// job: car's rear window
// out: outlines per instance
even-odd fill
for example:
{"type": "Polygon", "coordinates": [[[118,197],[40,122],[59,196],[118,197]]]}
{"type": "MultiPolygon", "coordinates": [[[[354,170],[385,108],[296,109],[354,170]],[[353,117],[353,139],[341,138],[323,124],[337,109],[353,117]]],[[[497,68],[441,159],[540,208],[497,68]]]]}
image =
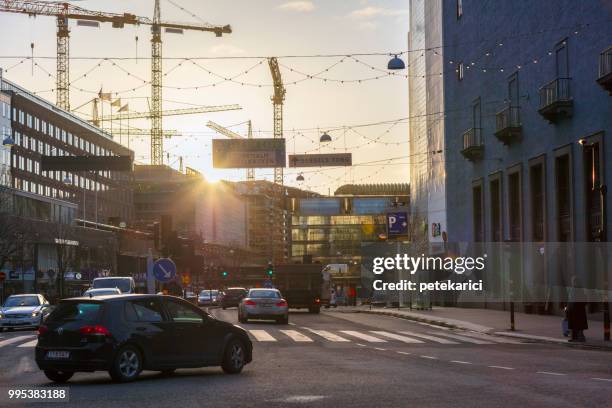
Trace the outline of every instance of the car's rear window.
{"type": "Polygon", "coordinates": [[[252,290],[251,292],[250,290],[248,297],[253,298],[280,298],[280,296],[279,292],[270,290],[252,290]]]}
{"type": "Polygon", "coordinates": [[[230,295],[240,295],[245,293],[246,291],[243,289],[229,289],[225,291],[225,294],[230,295]]]}
{"type": "Polygon", "coordinates": [[[61,302],[55,310],[48,316],[47,321],[50,322],[73,321],[77,321],[94,322],[98,319],[103,306],[101,303],[79,302],[61,302]]]}
{"type": "Polygon", "coordinates": [[[114,279],[112,278],[110,279],[94,279],[93,284],[93,289],[104,288],[117,288],[123,293],[129,293],[131,290],[131,279],[122,278],[118,278],[114,279]]]}

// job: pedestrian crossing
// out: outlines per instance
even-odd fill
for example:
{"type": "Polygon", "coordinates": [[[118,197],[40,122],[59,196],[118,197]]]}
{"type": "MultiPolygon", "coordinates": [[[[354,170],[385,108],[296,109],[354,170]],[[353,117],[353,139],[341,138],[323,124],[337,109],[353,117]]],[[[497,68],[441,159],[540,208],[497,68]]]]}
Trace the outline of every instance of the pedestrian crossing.
{"type": "Polygon", "coordinates": [[[378,330],[340,330],[336,331],[317,329],[308,327],[295,326],[291,329],[278,329],[274,328],[264,329],[251,329],[243,327],[255,342],[268,343],[290,342],[295,343],[313,343],[319,341],[334,343],[353,343],[361,345],[361,343],[378,344],[393,342],[408,344],[428,344],[458,345],[462,344],[491,345],[504,343],[509,344],[525,344],[516,340],[490,336],[485,334],[461,332],[461,335],[447,331],[434,332],[430,331],[425,333],[404,330],[397,332],[378,330]]]}

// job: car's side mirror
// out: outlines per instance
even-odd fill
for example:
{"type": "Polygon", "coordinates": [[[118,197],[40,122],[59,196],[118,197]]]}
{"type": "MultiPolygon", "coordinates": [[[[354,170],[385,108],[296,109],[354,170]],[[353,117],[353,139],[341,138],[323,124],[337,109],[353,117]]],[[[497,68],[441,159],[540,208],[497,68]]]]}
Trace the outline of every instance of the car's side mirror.
{"type": "Polygon", "coordinates": [[[44,308],[46,308],[50,306],[50,304],[48,303],[43,303],[42,306],[44,308]]]}

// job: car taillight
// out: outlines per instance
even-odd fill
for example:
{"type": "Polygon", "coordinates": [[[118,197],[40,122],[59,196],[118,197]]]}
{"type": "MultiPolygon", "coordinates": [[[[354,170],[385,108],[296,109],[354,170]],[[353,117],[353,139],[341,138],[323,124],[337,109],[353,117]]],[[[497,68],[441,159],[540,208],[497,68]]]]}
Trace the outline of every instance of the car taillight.
{"type": "Polygon", "coordinates": [[[94,325],[96,326],[84,326],[79,329],[80,334],[85,335],[95,335],[110,336],[111,334],[109,330],[103,326],[99,325],[94,325]]]}
{"type": "Polygon", "coordinates": [[[280,307],[284,307],[288,305],[286,301],[284,300],[282,300],[277,303],[276,302],[276,306],[280,307]]]}
{"type": "Polygon", "coordinates": [[[320,299],[318,298],[316,298],[315,301],[315,303],[320,303],[320,299]]]}
{"type": "Polygon", "coordinates": [[[246,305],[251,306],[255,306],[256,304],[257,303],[251,300],[248,300],[243,303],[246,305]]]}
{"type": "Polygon", "coordinates": [[[40,325],[38,329],[38,336],[43,335],[48,332],[48,327],[43,325],[40,325]]]}

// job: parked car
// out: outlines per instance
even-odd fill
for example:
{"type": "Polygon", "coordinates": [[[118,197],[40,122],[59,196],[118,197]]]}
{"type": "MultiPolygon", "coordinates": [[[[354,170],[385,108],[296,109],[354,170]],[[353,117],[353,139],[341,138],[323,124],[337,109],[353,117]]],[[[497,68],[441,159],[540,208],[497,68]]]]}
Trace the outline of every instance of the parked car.
{"type": "Polygon", "coordinates": [[[279,290],[275,289],[264,289],[258,288],[256,289],[250,289],[247,295],[240,303],[238,309],[238,320],[242,323],[247,323],[249,319],[257,319],[274,320],[278,323],[283,324],[288,324],[289,320],[288,307],[288,303],[282,296],[279,290]]]}
{"type": "Polygon", "coordinates": [[[117,288],[102,288],[96,289],[90,288],[83,293],[83,296],[90,297],[96,296],[115,295],[123,293],[117,288]]]}
{"type": "Polygon", "coordinates": [[[5,329],[12,330],[15,328],[37,328],[41,323],[44,316],[48,313],[50,305],[48,301],[41,294],[20,294],[18,295],[12,295],[8,297],[0,309],[0,332],[5,329]]]}
{"type": "Polygon", "coordinates": [[[217,319],[181,298],[169,296],[132,294],[89,298],[82,297],[63,300],[39,328],[38,343],[36,347],[36,363],[49,379],[55,382],[66,382],[77,372],[108,371],[113,380],[123,382],[135,380],[142,370],[160,371],[169,374],[176,369],[210,366],[221,366],[226,373],[233,374],[241,372],[244,366],[252,360],[252,344],[245,330],[232,324],[217,319]]]}
{"type": "Polygon", "coordinates": [[[127,294],[135,293],[135,280],[131,277],[103,277],[99,278],[95,278],[92,283],[92,289],[107,288],[117,288],[124,294],[129,293],[127,294]]]}
{"type": "Polygon", "coordinates": [[[244,288],[238,287],[229,288],[224,291],[220,301],[220,304],[223,309],[230,307],[238,307],[242,299],[248,294],[248,290],[244,288]]]}
{"type": "Polygon", "coordinates": [[[184,299],[193,304],[197,304],[198,296],[192,291],[186,291],[184,295],[184,299]]]}
{"type": "Polygon", "coordinates": [[[220,295],[220,291],[218,290],[202,290],[199,295],[198,298],[198,305],[201,306],[206,306],[217,305],[220,295]]]}

